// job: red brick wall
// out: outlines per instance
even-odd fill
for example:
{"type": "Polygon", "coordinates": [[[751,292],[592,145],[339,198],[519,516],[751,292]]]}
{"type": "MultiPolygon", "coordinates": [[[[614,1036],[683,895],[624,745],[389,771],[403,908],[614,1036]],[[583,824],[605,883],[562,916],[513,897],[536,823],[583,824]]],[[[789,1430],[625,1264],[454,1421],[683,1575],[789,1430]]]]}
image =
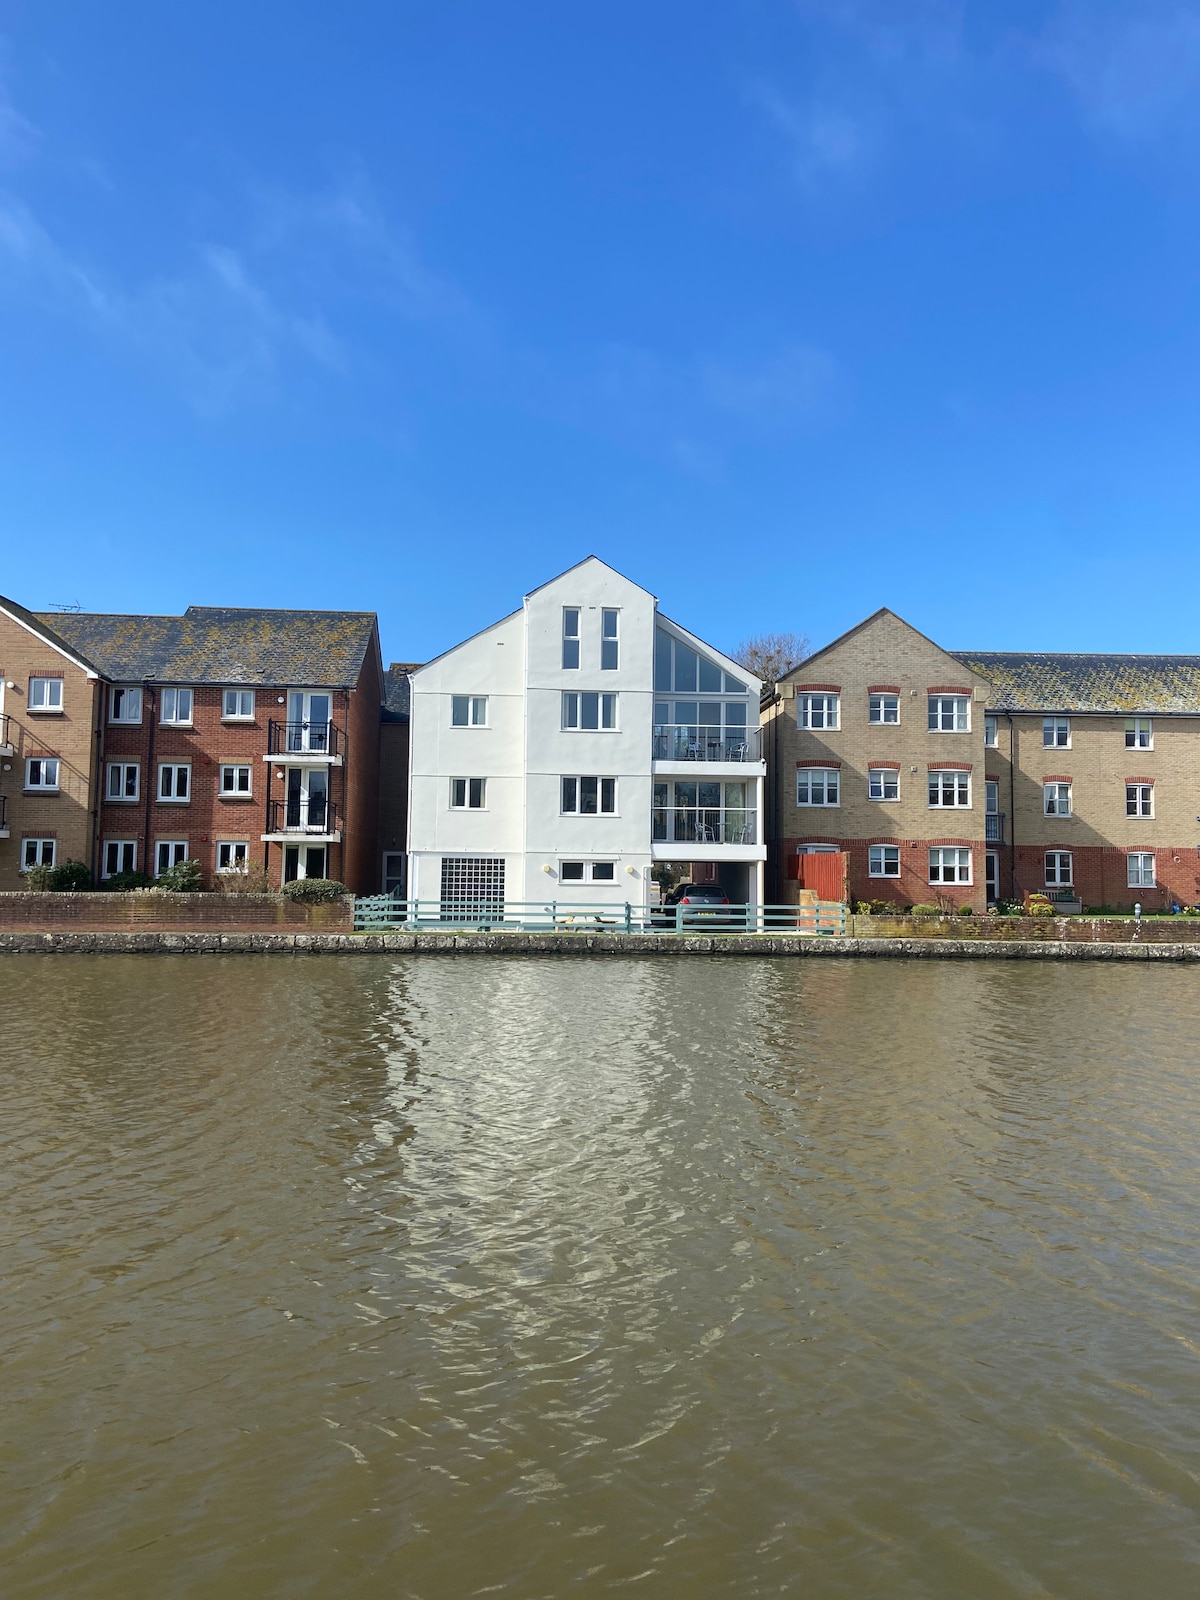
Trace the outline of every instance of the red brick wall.
{"type": "Polygon", "coordinates": [[[362,894],[378,892],[380,885],[380,865],[378,835],[380,736],[380,716],[383,694],[382,674],[377,643],[373,639],[355,690],[349,695],[346,779],[346,813],[343,881],[352,892],[362,894]]]}
{"type": "Polygon", "coordinates": [[[0,895],[0,929],[20,929],[100,931],[105,929],[148,926],[179,931],[202,928],[238,931],[261,929],[351,928],[353,920],[349,898],[311,907],[273,896],[229,896],[222,894],[183,895],[148,893],[51,894],[21,892],[0,895]]]}
{"type": "MultiPolygon", "coordinates": [[[[1139,901],[1148,912],[1165,909],[1173,898],[1180,905],[1200,904],[1200,853],[1194,845],[1153,849],[1157,888],[1131,888],[1128,884],[1127,849],[1104,846],[1076,846],[1071,849],[1075,893],[1086,907],[1104,905],[1126,909],[1139,901]]],[[[1015,851],[1017,894],[1045,891],[1045,846],[1018,846],[1015,851]]],[[[1011,849],[1000,850],[1000,893],[1005,899],[1009,896],[1011,849]]]]}
{"type": "MultiPolygon", "coordinates": [[[[965,904],[977,911],[985,910],[984,851],[978,842],[947,836],[913,841],[882,836],[875,839],[849,840],[830,836],[824,839],[807,833],[802,843],[828,843],[849,854],[849,892],[853,898],[891,900],[902,906],[917,904],[947,904],[954,908],[965,904]],[[971,847],[973,853],[971,885],[929,884],[929,847],[942,844],[971,847]],[[874,878],[869,876],[869,847],[872,843],[899,846],[900,878],[874,878]]],[[[780,880],[786,878],[787,858],[796,851],[801,841],[793,838],[780,841],[781,865],[780,880]]],[[[786,882],[784,904],[795,900],[796,882],[786,882]]]]}

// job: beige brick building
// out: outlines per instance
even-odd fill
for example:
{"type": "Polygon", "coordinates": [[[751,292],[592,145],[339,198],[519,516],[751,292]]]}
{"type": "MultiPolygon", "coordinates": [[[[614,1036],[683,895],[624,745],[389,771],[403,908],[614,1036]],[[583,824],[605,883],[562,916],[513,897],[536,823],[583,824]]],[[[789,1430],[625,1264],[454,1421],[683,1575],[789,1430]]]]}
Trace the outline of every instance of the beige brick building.
{"type": "Polygon", "coordinates": [[[91,864],[101,693],[99,674],[85,657],[70,647],[54,628],[14,602],[0,596],[0,891],[22,888],[22,871],[37,864],[55,865],[72,859],[91,864]]]}
{"type": "Polygon", "coordinates": [[[858,898],[984,909],[988,902],[1047,891],[1071,904],[1120,907],[1141,903],[1147,911],[1200,902],[1200,658],[945,651],[886,609],[880,611],[784,676],[763,712],[768,770],[768,837],[776,898],[791,899],[799,853],[836,847],[849,853],[851,893],[858,898]]]}

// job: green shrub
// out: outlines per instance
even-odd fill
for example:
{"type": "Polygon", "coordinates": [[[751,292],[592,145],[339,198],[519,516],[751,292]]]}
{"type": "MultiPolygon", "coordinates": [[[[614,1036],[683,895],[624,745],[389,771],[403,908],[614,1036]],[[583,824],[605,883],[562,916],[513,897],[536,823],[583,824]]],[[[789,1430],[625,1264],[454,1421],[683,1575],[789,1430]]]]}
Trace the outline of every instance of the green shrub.
{"type": "Polygon", "coordinates": [[[961,916],[971,916],[974,914],[972,906],[963,905],[958,908],[957,915],[961,916]]]}
{"type": "Polygon", "coordinates": [[[1055,915],[1055,908],[1052,902],[1044,894],[1032,893],[1026,897],[1025,911],[1027,915],[1038,917],[1051,917],[1055,915]]]}
{"type": "Polygon", "coordinates": [[[193,893],[203,890],[203,873],[199,862],[192,859],[186,859],[159,874],[155,882],[156,888],[172,893],[193,893]]]}
{"type": "Polygon", "coordinates": [[[283,886],[282,893],[285,897],[301,903],[312,904],[333,901],[347,894],[345,885],[335,880],[323,879],[297,879],[283,886]]]}
{"type": "Polygon", "coordinates": [[[33,892],[49,892],[52,888],[52,881],[55,869],[47,865],[39,865],[30,869],[25,875],[26,888],[33,892]]]}
{"type": "Polygon", "coordinates": [[[937,917],[942,914],[940,909],[937,905],[924,903],[922,904],[916,904],[911,907],[911,915],[915,917],[920,917],[924,918],[933,917],[937,917]]]}
{"type": "Polygon", "coordinates": [[[121,892],[153,887],[154,879],[146,873],[138,871],[116,873],[104,881],[104,888],[110,891],[121,892]]]}
{"type": "Polygon", "coordinates": [[[80,861],[70,859],[52,869],[50,888],[55,892],[86,892],[92,888],[92,875],[86,864],[80,861]]]}

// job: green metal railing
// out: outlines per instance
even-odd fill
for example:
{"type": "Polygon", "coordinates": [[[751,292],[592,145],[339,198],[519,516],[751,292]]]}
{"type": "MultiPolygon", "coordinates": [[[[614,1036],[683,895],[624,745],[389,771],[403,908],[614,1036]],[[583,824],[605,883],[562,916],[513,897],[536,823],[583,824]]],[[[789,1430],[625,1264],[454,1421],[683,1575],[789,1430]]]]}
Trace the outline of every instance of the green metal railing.
{"type": "Polygon", "coordinates": [[[505,931],[639,935],[648,934],[740,933],[845,936],[846,906],[826,901],[813,906],[781,905],[674,906],[646,907],[628,902],[537,901],[533,902],[406,900],[389,894],[354,899],[354,927],[356,931],[453,931],[476,932],[505,931]]]}

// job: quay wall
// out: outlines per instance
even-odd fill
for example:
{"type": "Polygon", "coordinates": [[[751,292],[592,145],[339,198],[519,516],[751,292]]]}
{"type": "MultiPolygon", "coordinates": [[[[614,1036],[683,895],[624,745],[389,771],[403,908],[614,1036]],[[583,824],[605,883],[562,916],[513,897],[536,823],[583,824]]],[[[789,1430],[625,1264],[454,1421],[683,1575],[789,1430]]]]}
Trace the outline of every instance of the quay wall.
{"type": "Polygon", "coordinates": [[[348,896],[332,902],[310,905],[271,895],[185,894],[142,892],[41,893],[28,891],[0,894],[0,930],[28,930],[43,933],[62,931],[92,932],[145,929],[181,932],[209,929],[225,931],[349,929],[353,926],[353,901],[348,896]]]}
{"type": "Polygon", "coordinates": [[[847,930],[860,939],[942,940],[999,943],[1026,942],[1200,944],[1200,918],[1182,917],[1145,918],[1055,917],[891,917],[872,915],[858,915],[847,918],[847,930]]]}

